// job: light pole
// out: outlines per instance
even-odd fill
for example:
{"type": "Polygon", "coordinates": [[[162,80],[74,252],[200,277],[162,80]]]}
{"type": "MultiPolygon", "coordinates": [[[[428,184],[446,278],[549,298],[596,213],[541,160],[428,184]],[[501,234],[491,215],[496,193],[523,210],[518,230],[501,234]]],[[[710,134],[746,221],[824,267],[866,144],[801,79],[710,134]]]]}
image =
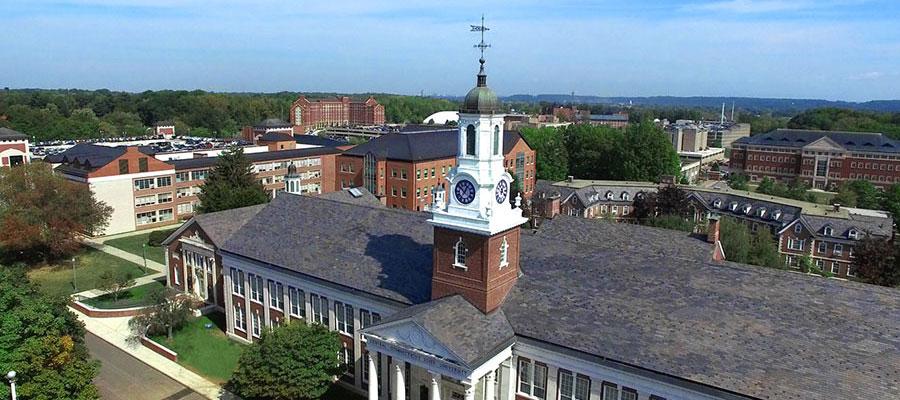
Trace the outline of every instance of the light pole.
{"type": "Polygon", "coordinates": [[[142,246],[143,267],[142,272],[145,273],[146,273],[146,267],[147,269],[146,262],[146,253],[147,243],[143,243],[142,246]]]}
{"type": "Polygon", "coordinates": [[[11,392],[11,398],[12,400],[16,400],[17,398],[15,380],[16,382],[16,372],[11,370],[6,374],[6,378],[7,378],[10,384],[11,392]]]}
{"type": "Polygon", "coordinates": [[[77,287],[77,283],[76,268],[75,263],[76,259],[74,257],[71,259],[73,274],[73,287],[76,293],[78,292],[77,287]]]}

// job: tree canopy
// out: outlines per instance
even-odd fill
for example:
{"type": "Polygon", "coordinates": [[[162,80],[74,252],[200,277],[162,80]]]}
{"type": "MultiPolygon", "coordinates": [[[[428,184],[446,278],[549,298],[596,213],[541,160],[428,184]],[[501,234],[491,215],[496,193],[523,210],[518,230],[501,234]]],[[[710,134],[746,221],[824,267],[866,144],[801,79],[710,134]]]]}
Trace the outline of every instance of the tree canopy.
{"type": "MultiPolygon", "coordinates": [[[[99,363],[90,359],[84,341],[84,327],[61,300],[48,298],[41,294],[20,268],[0,266],[0,371],[16,370],[17,374],[18,396],[23,399],[68,399],[85,400],[99,398],[99,394],[92,382],[99,369],[99,363]]],[[[10,398],[9,387],[4,380],[0,388],[0,398],[10,398]]]]}
{"type": "Polygon", "coordinates": [[[854,262],[858,279],[864,282],[885,286],[900,286],[900,258],[897,257],[898,249],[891,243],[887,240],[869,236],[865,236],[854,248],[854,253],[855,257],[854,262]]]}
{"type": "Polygon", "coordinates": [[[77,250],[81,246],[77,234],[84,232],[98,232],[107,225],[112,209],[104,203],[96,200],[88,186],[71,182],[53,173],[45,163],[31,163],[12,168],[0,168],[0,246],[4,250],[3,258],[13,261],[32,261],[38,259],[51,259],[66,256],[77,250]]]}
{"type": "Polygon", "coordinates": [[[295,321],[283,326],[264,331],[261,338],[257,340],[242,353],[238,366],[226,387],[234,393],[243,398],[265,400],[318,399],[327,391],[336,376],[342,372],[338,356],[341,347],[341,343],[336,333],[319,324],[308,325],[304,323],[295,321]]]}
{"type": "Polygon", "coordinates": [[[767,227],[762,227],[752,234],[746,225],[731,217],[723,217],[720,221],[720,240],[727,260],[737,262],[775,268],[782,268],[783,264],[773,237],[767,227]]]}
{"type": "Polygon", "coordinates": [[[222,152],[218,159],[216,165],[212,170],[208,178],[201,187],[199,212],[207,213],[249,206],[269,202],[269,197],[264,188],[251,171],[252,164],[244,154],[241,147],[232,147],[222,152]]]}
{"type": "Polygon", "coordinates": [[[834,108],[822,108],[805,111],[795,116],[788,122],[787,127],[795,129],[804,129],[845,131],[876,132],[883,133],[893,138],[900,138],[900,113],[882,113],[834,108]]]}

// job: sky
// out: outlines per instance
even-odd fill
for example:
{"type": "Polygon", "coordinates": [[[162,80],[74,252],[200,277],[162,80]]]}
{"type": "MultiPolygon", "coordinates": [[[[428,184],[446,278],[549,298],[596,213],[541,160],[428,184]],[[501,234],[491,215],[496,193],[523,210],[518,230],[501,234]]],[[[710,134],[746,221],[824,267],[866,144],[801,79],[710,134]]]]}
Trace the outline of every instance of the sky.
{"type": "Polygon", "coordinates": [[[194,89],[235,92],[319,91],[348,93],[379,92],[406,94],[462,95],[473,86],[478,65],[477,33],[469,32],[469,25],[478,23],[483,13],[489,28],[485,40],[492,45],[485,54],[489,86],[501,95],[561,93],[606,96],[705,96],[807,98],[858,101],[900,98],[900,0],[527,0],[512,1],[326,0],[0,0],[0,88],[69,88],[125,90],[194,89]]]}

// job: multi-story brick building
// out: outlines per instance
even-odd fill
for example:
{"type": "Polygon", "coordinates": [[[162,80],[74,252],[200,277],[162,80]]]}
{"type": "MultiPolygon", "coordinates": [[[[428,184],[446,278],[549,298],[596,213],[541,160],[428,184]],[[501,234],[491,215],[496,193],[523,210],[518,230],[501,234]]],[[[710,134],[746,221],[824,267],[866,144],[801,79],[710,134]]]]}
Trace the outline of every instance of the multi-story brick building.
{"type": "MultiPolygon", "coordinates": [[[[375,194],[389,207],[424,211],[432,202],[434,189],[444,185],[446,176],[457,165],[458,128],[439,128],[419,126],[407,126],[400,132],[380,136],[346,151],[337,157],[336,187],[361,186],[375,194]]],[[[523,197],[530,197],[534,189],[535,175],[535,153],[517,132],[505,131],[502,140],[502,150],[504,157],[504,166],[522,186],[523,197]]]]}
{"type": "Polygon", "coordinates": [[[292,135],[293,133],[292,125],[278,118],[268,118],[252,126],[247,126],[242,129],[241,134],[242,139],[251,143],[255,143],[263,136],[267,134],[283,134],[292,135]]]}
{"type": "Polygon", "coordinates": [[[368,125],[381,125],[385,123],[384,108],[372,96],[363,101],[355,101],[346,96],[338,97],[333,100],[319,100],[311,101],[304,96],[300,97],[292,103],[290,110],[290,121],[295,133],[302,134],[314,129],[333,126],[368,125]]]}
{"type": "Polygon", "coordinates": [[[747,174],[752,181],[758,181],[765,177],[787,182],[798,181],[820,189],[832,189],[847,181],[856,180],[866,180],[881,188],[900,181],[900,142],[878,133],[778,129],[765,134],[741,138],[733,142],[730,166],[733,171],[747,174]]]}
{"type": "Polygon", "coordinates": [[[0,167],[14,166],[30,162],[29,140],[28,136],[20,132],[8,128],[0,127],[0,167]]]}
{"type": "MultiPolygon", "coordinates": [[[[788,266],[798,268],[801,256],[809,256],[816,266],[839,277],[853,277],[853,249],[859,240],[868,235],[889,239],[893,237],[893,220],[887,213],[836,206],[827,206],[727,189],[703,188],[692,186],[682,186],[693,208],[695,220],[703,226],[710,215],[729,216],[745,223],[752,232],[763,229],[771,232],[778,242],[779,252],[788,266]]],[[[535,213],[545,217],[559,214],[587,218],[609,218],[619,220],[633,219],[634,201],[658,190],[659,185],[647,182],[573,180],[561,182],[538,181],[538,189],[535,194],[535,213]]]]}

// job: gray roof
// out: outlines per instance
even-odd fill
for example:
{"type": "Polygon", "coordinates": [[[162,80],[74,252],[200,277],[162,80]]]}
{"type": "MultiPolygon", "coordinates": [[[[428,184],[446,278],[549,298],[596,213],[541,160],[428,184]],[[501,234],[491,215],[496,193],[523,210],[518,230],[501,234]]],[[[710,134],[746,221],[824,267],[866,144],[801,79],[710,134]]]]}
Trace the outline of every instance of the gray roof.
{"type": "Polygon", "coordinates": [[[319,194],[308,194],[309,196],[313,196],[321,198],[345,203],[378,207],[383,206],[380,200],[373,194],[363,187],[355,187],[319,194]]]}
{"type": "Polygon", "coordinates": [[[274,198],[271,203],[240,229],[221,247],[223,251],[384,298],[408,304],[422,303],[431,299],[432,228],[426,221],[428,213],[346,203],[318,197],[281,195],[274,198]]]}
{"type": "MultiPolygon", "coordinates": [[[[467,300],[458,294],[406,308],[381,321],[378,326],[384,326],[403,321],[411,321],[422,327],[463,362],[471,367],[476,367],[495,354],[498,350],[511,344],[515,334],[503,311],[499,309],[488,314],[484,314],[467,300]]],[[[375,327],[372,331],[377,331],[379,327],[375,327]]]]}
{"type": "Polygon", "coordinates": [[[266,204],[257,205],[205,214],[198,214],[194,216],[162,242],[167,245],[179,237],[184,230],[191,224],[197,224],[209,238],[214,246],[221,247],[229,237],[248,221],[264,208],[266,204]]]}
{"type": "Polygon", "coordinates": [[[750,218],[758,222],[764,223],[778,227],[784,226],[801,216],[802,208],[780,203],[762,200],[733,193],[717,192],[689,191],[691,196],[696,199],[709,210],[724,215],[734,214],[746,218],[750,218]],[[744,211],[749,204],[749,214],[744,211]],[[764,215],[760,215],[760,210],[765,210],[764,215]],[[779,211],[781,213],[777,219],[775,217],[779,211]],[[734,204],[735,210],[731,209],[734,204]]]}
{"type": "Polygon", "coordinates": [[[271,131],[265,133],[258,138],[258,140],[263,141],[277,142],[278,141],[294,141],[294,138],[292,134],[284,132],[279,132],[271,131]]]}
{"type": "MultiPolygon", "coordinates": [[[[44,161],[52,163],[75,164],[79,166],[92,169],[101,167],[121,156],[127,151],[127,146],[117,146],[115,147],[105,146],[89,143],[81,143],[73,146],[63,152],[45,157],[44,161]]],[[[149,156],[154,154],[152,149],[144,146],[140,146],[139,151],[149,156]]]]}
{"type": "Polygon", "coordinates": [[[310,145],[325,147],[334,147],[344,145],[348,145],[348,142],[340,141],[320,136],[313,135],[299,134],[295,134],[293,137],[297,144],[310,145]]]}
{"type": "MultiPolygon", "coordinates": [[[[455,157],[458,152],[458,128],[449,128],[447,129],[427,129],[395,133],[390,133],[374,138],[367,142],[356,146],[348,150],[343,154],[362,157],[370,152],[380,159],[386,159],[406,161],[420,161],[455,157]]],[[[508,153],[522,137],[517,131],[505,131],[503,140],[504,154],[508,153]]]]}
{"type": "Polygon", "coordinates": [[[4,127],[0,127],[0,140],[25,140],[29,139],[29,136],[23,133],[4,127]]]}
{"type": "Polygon", "coordinates": [[[850,219],[821,217],[822,216],[802,215],[801,219],[804,225],[813,232],[816,236],[825,238],[824,231],[825,227],[830,226],[833,231],[830,237],[834,239],[849,239],[848,234],[851,229],[855,229],[861,236],[868,234],[885,237],[891,237],[893,227],[892,219],[878,217],[850,214],[850,219]]]}
{"type": "Polygon", "coordinates": [[[272,128],[291,127],[291,124],[282,120],[278,118],[268,118],[254,125],[254,128],[272,128]]]}
{"type": "Polygon", "coordinates": [[[764,134],[738,138],[733,144],[742,144],[801,148],[823,137],[827,137],[839,145],[849,150],[867,152],[900,153],[900,141],[891,139],[880,133],[833,131],[786,129],[778,129],[764,134]]]}
{"type": "MultiPolygon", "coordinates": [[[[341,151],[337,149],[328,147],[314,147],[312,148],[307,148],[284,150],[255,153],[245,153],[245,157],[251,162],[261,162],[281,160],[285,160],[329,154],[335,154],[341,151]]],[[[164,161],[167,163],[174,166],[176,170],[192,169],[196,168],[211,167],[216,165],[218,157],[200,157],[190,159],[172,160],[164,161]]]]}

